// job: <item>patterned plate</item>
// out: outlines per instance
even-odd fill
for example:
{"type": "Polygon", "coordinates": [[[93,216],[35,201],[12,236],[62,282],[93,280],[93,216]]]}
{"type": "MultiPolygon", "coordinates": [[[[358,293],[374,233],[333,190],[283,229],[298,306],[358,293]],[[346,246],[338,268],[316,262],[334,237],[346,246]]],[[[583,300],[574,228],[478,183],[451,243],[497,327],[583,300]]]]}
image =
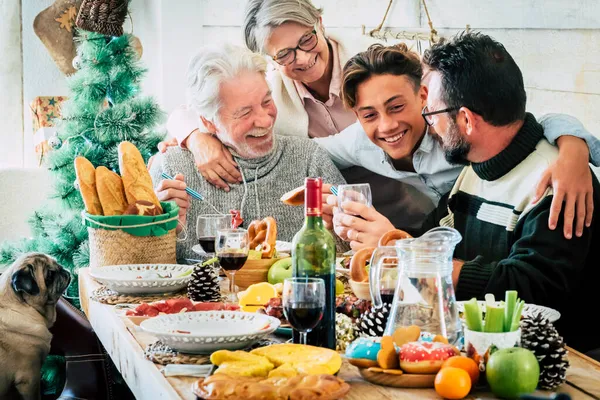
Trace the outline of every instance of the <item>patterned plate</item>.
{"type": "MultiPolygon", "coordinates": [[[[538,314],[540,314],[551,322],[553,323],[559,319],[561,315],[557,310],[548,307],[531,304],[525,304],[522,313],[522,317],[534,317],[538,314]]],[[[459,313],[464,313],[464,305],[465,301],[457,301],[457,309],[459,313]]],[[[478,301],[479,304],[483,312],[485,312],[485,301],[478,301]]],[[[500,304],[500,301],[495,303],[500,304]]]]}
{"type": "Polygon", "coordinates": [[[187,286],[188,282],[191,278],[191,272],[195,266],[191,265],[167,264],[131,264],[129,265],[123,265],[100,267],[91,269],[90,274],[93,278],[106,286],[113,291],[123,294],[146,294],[169,293],[178,291],[187,286]]]}
{"type": "Polygon", "coordinates": [[[175,314],[162,315],[143,321],[139,326],[144,330],[155,336],[165,344],[175,350],[186,353],[199,354],[208,354],[220,349],[235,350],[248,346],[274,332],[280,325],[279,319],[262,314],[233,311],[215,311],[203,312],[199,311],[175,314]]]}

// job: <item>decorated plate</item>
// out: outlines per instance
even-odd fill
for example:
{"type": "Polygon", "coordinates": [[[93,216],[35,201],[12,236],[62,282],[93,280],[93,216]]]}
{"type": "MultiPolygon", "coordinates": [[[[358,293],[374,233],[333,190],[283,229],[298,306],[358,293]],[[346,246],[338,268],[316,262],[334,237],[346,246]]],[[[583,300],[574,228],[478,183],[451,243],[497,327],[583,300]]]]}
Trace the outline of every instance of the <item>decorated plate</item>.
{"type": "MultiPolygon", "coordinates": [[[[525,318],[530,317],[534,317],[538,314],[540,314],[551,322],[553,323],[559,319],[561,315],[559,311],[548,307],[538,305],[530,304],[525,304],[523,309],[522,316],[525,318]]],[[[464,305],[465,301],[457,301],[457,309],[460,315],[464,312],[464,305]]],[[[485,313],[485,301],[478,301],[479,304],[483,312],[485,313]]],[[[500,304],[500,301],[495,303],[500,304]]]]}
{"type": "Polygon", "coordinates": [[[106,286],[110,289],[123,294],[158,294],[175,292],[180,290],[187,286],[188,282],[191,278],[191,273],[194,267],[193,265],[167,264],[131,264],[127,265],[121,265],[92,268],[89,274],[95,279],[106,286]]]}
{"type": "Polygon", "coordinates": [[[165,315],[161,315],[141,322],[140,327],[145,331],[155,336],[164,343],[175,350],[188,353],[207,354],[221,349],[234,350],[246,347],[262,339],[277,329],[281,322],[276,318],[261,314],[235,311],[214,311],[204,312],[200,311],[165,315]]]}

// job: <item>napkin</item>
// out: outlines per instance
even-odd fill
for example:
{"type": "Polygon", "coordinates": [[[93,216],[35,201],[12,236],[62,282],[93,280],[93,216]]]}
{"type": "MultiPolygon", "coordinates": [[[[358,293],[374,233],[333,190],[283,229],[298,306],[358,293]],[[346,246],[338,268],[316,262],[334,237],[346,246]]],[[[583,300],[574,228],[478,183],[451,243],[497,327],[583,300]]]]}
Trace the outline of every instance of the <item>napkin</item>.
{"type": "Polygon", "coordinates": [[[204,365],[175,364],[168,364],[161,370],[166,377],[171,376],[185,376],[202,377],[206,377],[210,375],[212,371],[214,366],[212,364],[204,365]]]}

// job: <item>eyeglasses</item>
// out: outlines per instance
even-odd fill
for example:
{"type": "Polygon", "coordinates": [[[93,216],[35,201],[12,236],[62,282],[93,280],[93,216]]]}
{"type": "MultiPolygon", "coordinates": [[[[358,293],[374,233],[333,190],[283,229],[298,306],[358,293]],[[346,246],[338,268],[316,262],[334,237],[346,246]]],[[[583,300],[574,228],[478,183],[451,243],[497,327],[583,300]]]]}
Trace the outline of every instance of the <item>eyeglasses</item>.
{"type": "Polygon", "coordinates": [[[296,51],[299,49],[303,51],[308,52],[312,50],[316,47],[318,43],[318,39],[316,27],[312,31],[304,34],[300,39],[297,46],[294,48],[288,48],[281,50],[274,56],[272,58],[274,61],[283,66],[286,66],[292,63],[296,60],[296,51]]]}
{"type": "Polygon", "coordinates": [[[442,110],[434,111],[430,112],[427,106],[425,106],[422,111],[422,116],[425,121],[427,125],[432,126],[435,124],[435,119],[431,118],[433,115],[450,112],[458,110],[456,107],[443,109],[442,110]]]}

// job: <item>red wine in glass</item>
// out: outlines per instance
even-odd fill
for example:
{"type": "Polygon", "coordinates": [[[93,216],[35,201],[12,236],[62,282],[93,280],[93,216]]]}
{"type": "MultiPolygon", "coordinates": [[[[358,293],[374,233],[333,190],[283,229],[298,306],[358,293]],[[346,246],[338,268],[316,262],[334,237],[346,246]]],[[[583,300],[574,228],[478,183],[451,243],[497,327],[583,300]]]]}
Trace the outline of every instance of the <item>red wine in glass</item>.
{"type": "Polygon", "coordinates": [[[218,256],[220,266],[224,269],[228,271],[236,271],[242,268],[247,260],[247,254],[237,253],[220,253],[218,256]]]}
{"type": "Polygon", "coordinates": [[[316,327],[323,317],[324,311],[324,307],[314,303],[297,303],[292,302],[285,304],[284,311],[287,318],[292,327],[298,331],[303,332],[307,332],[312,330],[316,327]]]}
{"type": "Polygon", "coordinates": [[[215,236],[211,236],[213,237],[203,237],[199,238],[199,243],[203,250],[207,253],[214,253],[215,251],[215,236]]]}

